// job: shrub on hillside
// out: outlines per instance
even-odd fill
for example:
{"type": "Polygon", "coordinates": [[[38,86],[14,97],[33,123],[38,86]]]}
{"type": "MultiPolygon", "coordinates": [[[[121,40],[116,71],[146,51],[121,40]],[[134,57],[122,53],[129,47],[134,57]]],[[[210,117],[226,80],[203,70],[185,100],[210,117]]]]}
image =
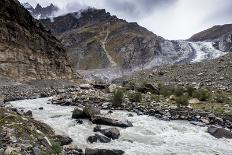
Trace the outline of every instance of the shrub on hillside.
{"type": "Polygon", "coordinates": [[[211,94],[210,93],[207,89],[197,89],[199,90],[195,90],[193,93],[193,97],[194,97],[200,100],[201,101],[208,101],[210,97],[211,94]]]}
{"type": "Polygon", "coordinates": [[[173,94],[178,97],[183,95],[185,92],[184,88],[182,87],[177,87],[174,89],[174,93],[173,94]]]}
{"type": "Polygon", "coordinates": [[[113,106],[116,107],[120,107],[122,105],[124,97],[124,93],[123,90],[119,89],[115,90],[112,96],[111,101],[113,106]]]}
{"type": "Polygon", "coordinates": [[[129,94],[129,101],[132,102],[138,102],[138,103],[142,101],[142,94],[140,92],[137,92],[129,94]]]}
{"type": "Polygon", "coordinates": [[[187,89],[186,90],[189,96],[192,97],[195,90],[196,89],[190,86],[189,86],[185,88],[187,89]]]}
{"type": "Polygon", "coordinates": [[[224,93],[220,92],[216,92],[215,97],[215,101],[218,103],[228,103],[230,100],[224,93]]]}
{"type": "Polygon", "coordinates": [[[189,104],[188,100],[188,96],[187,95],[183,95],[176,98],[176,103],[178,107],[184,106],[188,106],[189,104]]]}
{"type": "Polygon", "coordinates": [[[173,95],[173,88],[170,87],[163,84],[164,83],[159,83],[158,88],[159,86],[159,94],[164,96],[165,97],[170,97],[168,96],[173,95]]]}

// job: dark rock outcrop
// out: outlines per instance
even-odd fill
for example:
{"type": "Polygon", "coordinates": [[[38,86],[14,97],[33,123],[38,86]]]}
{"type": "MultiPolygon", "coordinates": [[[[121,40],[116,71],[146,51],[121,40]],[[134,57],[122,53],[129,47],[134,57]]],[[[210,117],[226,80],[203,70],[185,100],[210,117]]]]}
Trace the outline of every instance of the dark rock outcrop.
{"type": "Polygon", "coordinates": [[[99,132],[108,137],[112,139],[118,139],[120,135],[120,131],[116,128],[102,129],[101,130],[101,126],[97,126],[94,128],[94,132],[99,132]]]}
{"type": "Polygon", "coordinates": [[[95,124],[104,125],[114,126],[123,127],[131,127],[133,126],[131,122],[127,121],[121,121],[107,117],[101,116],[97,116],[93,117],[91,121],[95,124]]]}
{"type": "Polygon", "coordinates": [[[55,139],[59,142],[60,142],[61,147],[62,146],[71,144],[73,140],[69,137],[68,136],[64,136],[59,135],[55,136],[55,139]]]}
{"type": "Polygon", "coordinates": [[[86,150],[85,148],[85,155],[123,155],[124,153],[124,151],[120,150],[112,150],[98,149],[91,149],[87,148],[86,150]]]}
{"type": "Polygon", "coordinates": [[[18,1],[14,0],[1,0],[0,3],[0,60],[0,70],[1,74],[12,77],[16,79],[45,79],[43,78],[52,79],[72,79],[72,70],[69,63],[67,59],[66,53],[64,49],[60,43],[56,38],[52,36],[50,32],[44,28],[40,22],[36,21],[24,7],[20,5],[18,1]]]}
{"type": "Polygon", "coordinates": [[[208,129],[208,132],[213,136],[217,138],[225,138],[232,139],[232,133],[229,131],[223,128],[219,128],[214,126],[210,126],[208,129]]]}
{"type": "Polygon", "coordinates": [[[96,134],[93,136],[88,137],[87,141],[91,143],[98,142],[103,143],[107,143],[111,142],[111,139],[103,135],[99,134],[96,134]]]}

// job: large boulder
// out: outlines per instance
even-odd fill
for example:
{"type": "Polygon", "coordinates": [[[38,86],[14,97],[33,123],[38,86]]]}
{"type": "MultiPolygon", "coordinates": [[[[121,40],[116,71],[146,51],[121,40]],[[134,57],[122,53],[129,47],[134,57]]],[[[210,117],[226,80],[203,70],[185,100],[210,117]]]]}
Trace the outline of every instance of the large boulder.
{"type": "Polygon", "coordinates": [[[99,134],[96,134],[93,136],[88,137],[87,141],[91,143],[98,142],[103,143],[107,143],[111,142],[111,139],[103,135],[99,134]]]}
{"type": "Polygon", "coordinates": [[[131,122],[127,121],[121,121],[107,117],[96,115],[98,116],[93,117],[91,121],[95,124],[104,125],[114,126],[121,127],[131,127],[133,126],[131,122]]]}
{"type": "Polygon", "coordinates": [[[69,137],[68,136],[64,136],[58,135],[54,138],[58,140],[56,141],[59,141],[61,146],[67,145],[71,144],[73,140],[69,137]]]}
{"type": "Polygon", "coordinates": [[[232,139],[232,133],[229,131],[223,128],[219,128],[214,126],[210,126],[209,128],[208,126],[208,133],[209,133],[213,136],[217,138],[225,138],[232,139]]]}
{"type": "Polygon", "coordinates": [[[86,148],[85,151],[85,155],[123,155],[125,152],[121,150],[113,150],[99,149],[92,149],[86,148]]]}
{"type": "Polygon", "coordinates": [[[99,108],[94,106],[95,105],[87,105],[89,106],[85,106],[85,108],[83,110],[84,114],[89,118],[91,118],[95,116],[95,115],[99,115],[100,113],[100,109],[99,108]]]}
{"type": "Polygon", "coordinates": [[[95,116],[95,115],[99,115],[100,114],[100,110],[99,108],[92,105],[87,105],[89,106],[85,106],[83,110],[79,108],[75,108],[72,115],[72,118],[76,119],[80,119],[91,118],[95,116]]]}
{"type": "Polygon", "coordinates": [[[116,128],[103,129],[102,130],[100,126],[96,126],[94,129],[94,132],[99,132],[108,137],[114,140],[114,139],[118,139],[120,135],[120,131],[116,128]]]}
{"type": "Polygon", "coordinates": [[[87,117],[83,111],[83,110],[79,108],[75,108],[72,114],[72,118],[75,119],[87,118],[87,117]]]}
{"type": "Polygon", "coordinates": [[[92,88],[93,87],[89,84],[81,84],[80,87],[82,89],[86,89],[87,90],[92,88]]]}

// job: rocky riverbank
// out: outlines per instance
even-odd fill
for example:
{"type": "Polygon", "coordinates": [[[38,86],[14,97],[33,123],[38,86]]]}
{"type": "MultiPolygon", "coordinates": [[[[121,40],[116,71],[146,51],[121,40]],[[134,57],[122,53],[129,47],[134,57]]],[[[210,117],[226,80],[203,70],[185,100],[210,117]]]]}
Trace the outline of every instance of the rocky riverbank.
{"type": "MultiPolygon", "coordinates": [[[[210,94],[205,101],[201,101],[201,96],[197,98],[193,96],[187,98],[187,104],[184,102],[177,103],[183,94],[189,93],[185,87],[174,90],[167,94],[168,90],[172,90],[172,87],[167,87],[170,89],[164,91],[164,86],[155,83],[151,84],[147,83],[142,85],[133,84],[129,83],[121,85],[98,83],[73,85],[69,83],[62,83],[45,82],[43,81],[35,86],[32,82],[23,85],[26,86],[21,88],[22,84],[15,84],[15,87],[7,87],[11,89],[7,91],[1,91],[8,95],[3,101],[4,102],[11,100],[26,99],[53,96],[47,103],[49,105],[54,105],[66,107],[71,106],[77,107],[73,112],[73,119],[76,119],[76,123],[82,124],[84,119],[90,120],[94,124],[104,126],[97,126],[91,130],[98,133],[88,135],[87,142],[92,143],[100,142],[103,143],[108,143],[120,137],[120,132],[115,127],[125,128],[126,127],[132,127],[133,123],[127,120],[121,121],[101,114],[101,110],[106,110],[110,113],[120,110],[129,112],[127,117],[132,117],[135,115],[141,116],[148,115],[168,122],[172,120],[187,120],[194,125],[204,127],[209,127],[208,132],[217,138],[231,138],[232,118],[230,114],[231,106],[230,101],[230,94],[227,94],[228,100],[218,103],[215,102],[218,101],[216,92],[206,91],[210,94]],[[218,107],[216,106],[224,107],[223,111],[215,110],[214,108],[210,109],[204,107],[211,107],[212,105],[218,107]],[[120,90],[123,94],[121,98],[116,92],[120,90]],[[17,95],[13,90],[16,90],[21,93],[17,95]],[[107,128],[103,127],[107,124],[107,128]]],[[[53,141],[55,136],[58,142],[55,142],[55,149],[59,149],[61,153],[63,149],[63,154],[85,154],[94,154],[94,155],[111,153],[116,155],[123,154],[124,151],[108,149],[97,149],[93,150],[86,148],[86,150],[80,150],[80,148],[70,145],[62,147],[62,145],[67,145],[73,141],[68,137],[56,136],[53,131],[51,135],[45,135],[53,141]]],[[[32,111],[23,111],[15,109],[10,109],[10,111],[24,120],[24,116],[31,121],[32,111]]],[[[205,91],[200,90],[203,88],[193,88],[193,94],[200,92],[205,94],[205,91]]],[[[4,146],[4,151],[7,150],[7,146],[12,147],[14,143],[10,141],[9,145],[4,146]]],[[[43,147],[39,147],[38,149],[46,152],[43,147]]],[[[41,112],[46,107],[39,107],[41,112]]],[[[33,146],[30,151],[33,151],[34,145],[33,146]]],[[[34,144],[40,144],[39,142],[34,144]]],[[[56,117],[59,118],[58,114],[56,117]]]]}

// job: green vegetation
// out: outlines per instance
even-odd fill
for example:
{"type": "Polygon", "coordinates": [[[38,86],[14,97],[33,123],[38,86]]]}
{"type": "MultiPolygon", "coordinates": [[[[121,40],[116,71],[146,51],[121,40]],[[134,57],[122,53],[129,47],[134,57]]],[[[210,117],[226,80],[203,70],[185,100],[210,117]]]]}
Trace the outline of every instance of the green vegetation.
{"type": "Polygon", "coordinates": [[[142,94],[139,92],[133,92],[135,93],[130,93],[129,96],[129,101],[132,102],[141,102],[142,100],[142,94]]]}
{"type": "Polygon", "coordinates": [[[189,104],[188,99],[189,99],[188,95],[181,95],[183,96],[178,96],[176,99],[176,101],[177,107],[186,106],[190,105],[189,104]]]}
{"type": "Polygon", "coordinates": [[[211,95],[210,91],[206,89],[200,88],[202,89],[195,90],[193,93],[193,97],[197,98],[198,99],[201,101],[208,101],[211,95]]]}
{"type": "Polygon", "coordinates": [[[52,147],[51,148],[53,153],[56,154],[60,154],[62,150],[62,148],[59,142],[57,142],[52,140],[50,141],[52,145],[52,147]]]}
{"type": "Polygon", "coordinates": [[[218,103],[229,103],[230,101],[230,100],[227,96],[227,95],[222,92],[216,92],[215,95],[215,101],[218,103]]]}
{"type": "Polygon", "coordinates": [[[115,107],[120,107],[122,105],[124,98],[124,91],[120,89],[118,89],[115,91],[114,92],[111,99],[112,105],[115,107]]]}

